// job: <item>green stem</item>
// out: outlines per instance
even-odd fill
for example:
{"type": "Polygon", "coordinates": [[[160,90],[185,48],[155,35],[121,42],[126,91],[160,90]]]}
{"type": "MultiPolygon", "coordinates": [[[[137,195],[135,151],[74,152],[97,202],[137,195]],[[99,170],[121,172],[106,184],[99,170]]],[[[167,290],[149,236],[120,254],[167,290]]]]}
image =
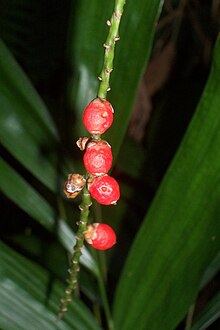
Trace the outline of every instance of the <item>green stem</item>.
{"type": "Polygon", "coordinates": [[[98,283],[100,292],[102,299],[103,306],[107,322],[108,326],[108,330],[114,330],[114,325],[111,313],[109,306],[108,298],[107,297],[105,285],[101,270],[100,271],[100,275],[98,277],[98,283]]]}
{"type": "Polygon", "coordinates": [[[78,274],[80,270],[79,261],[82,254],[82,249],[84,245],[84,234],[82,234],[86,231],[88,220],[89,212],[89,208],[92,204],[90,194],[85,186],[83,190],[82,201],[79,207],[81,212],[80,213],[80,220],[78,224],[78,230],[76,234],[76,242],[73,251],[74,251],[71,260],[71,265],[68,271],[70,275],[68,279],[68,284],[66,288],[64,297],[61,300],[60,306],[57,318],[58,322],[62,318],[63,314],[68,310],[68,306],[72,299],[75,291],[77,287],[78,279],[78,274]]]}
{"type": "MultiPolygon", "coordinates": [[[[78,225],[78,230],[76,236],[76,243],[74,247],[73,255],[71,261],[71,266],[69,270],[70,276],[68,280],[68,285],[65,291],[65,295],[61,300],[60,307],[57,318],[58,322],[62,318],[63,314],[68,310],[68,304],[72,301],[73,295],[77,287],[78,272],[80,271],[79,260],[82,253],[81,251],[83,247],[84,241],[84,236],[83,234],[86,230],[87,225],[88,221],[89,212],[89,208],[91,204],[91,198],[89,193],[86,187],[84,187],[82,201],[79,207],[81,211],[79,224],[78,225]]],[[[111,19],[107,21],[107,25],[110,27],[108,35],[105,44],[104,43],[105,51],[103,65],[101,73],[99,77],[100,83],[98,93],[98,97],[105,99],[108,91],[110,90],[109,82],[111,73],[113,69],[113,65],[115,46],[116,41],[120,40],[119,33],[119,27],[125,3],[125,0],[115,0],[115,4],[113,13],[111,19]]],[[[106,316],[108,323],[109,330],[113,330],[114,328],[107,297],[105,289],[104,279],[100,270],[100,274],[98,277],[99,286],[101,294],[103,300],[103,304],[106,316]]],[[[99,134],[98,136],[93,136],[93,138],[98,139],[100,138],[99,134]]]]}
{"type": "MultiPolygon", "coordinates": [[[[101,295],[104,312],[108,326],[108,330],[114,330],[114,325],[111,313],[108,299],[106,291],[107,271],[106,267],[106,263],[105,254],[101,253],[98,251],[94,251],[93,254],[97,262],[99,269],[98,282],[100,294],[101,295]]],[[[96,203],[94,205],[94,215],[96,220],[98,221],[98,219],[102,219],[102,212],[100,204],[96,203]]]]}
{"type": "Polygon", "coordinates": [[[189,330],[191,329],[193,317],[195,308],[195,302],[189,309],[186,319],[186,321],[185,330],[189,330]]]}
{"type": "Polygon", "coordinates": [[[100,82],[100,86],[98,92],[98,97],[105,99],[108,91],[110,90],[109,79],[110,81],[110,75],[113,69],[113,65],[115,46],[115,42],[119,40],[120,39],[119,34],[119,27],[121,19],[123,13],[123,9],[125,4],[125,0],[115,0],[115,5],[113,13],[111,19],[107,21],[107,25],[111,26],[110,27],[108,35],[105,43],[104,44],[105,51],[103,65],[101,73],[99,77],[100,82]]]}

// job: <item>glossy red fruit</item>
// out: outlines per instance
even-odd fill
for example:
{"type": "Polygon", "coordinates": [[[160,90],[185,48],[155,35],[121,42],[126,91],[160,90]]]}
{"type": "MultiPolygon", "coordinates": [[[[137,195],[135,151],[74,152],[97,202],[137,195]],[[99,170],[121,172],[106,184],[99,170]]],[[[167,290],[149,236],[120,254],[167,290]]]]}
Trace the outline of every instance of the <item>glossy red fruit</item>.
{"type": "Polygon", "coordinates": [[[116,203],[120,197],[120,191],[119,186],[116,180],[112,177],[108,175],[104,175],[99,177],[91,178],[88,183],[88,188],[90,193],[93,198],[97,200],[100,204],[107,205],[116,204],[116,203]]]}
{"type": "Polygon", "coordinates": [[[84,233],[85,240],[95,248],[101,250],[105,250],[111,248],[116,242],[116,235],[114,231],[109,225],[105,224],[98,223],[94,223],[87,226],[87,230],[84,233]]]}
{"type": "Polygon", "coordinates": [[[92,101],[89,104],[84,111],[83,118],[82,118],[84,125],[89,133],[92,134],[103,134],[111,125],[113,121],[113,115],[114,111],[112,105],[108,101],[104,99],[97,98],[92,101]]]}
{"type": "Polygon", "coordinates": [[[95,142],[91,142],[87,145],[86,150],[84,154],[83,160],[86,170],[95,176],[99,176],[105,174],[107,174],[110,169],[112,165],[112,159],[113,159],[110,145],[105,141],[101,140],[102,141],[95,142]]]}

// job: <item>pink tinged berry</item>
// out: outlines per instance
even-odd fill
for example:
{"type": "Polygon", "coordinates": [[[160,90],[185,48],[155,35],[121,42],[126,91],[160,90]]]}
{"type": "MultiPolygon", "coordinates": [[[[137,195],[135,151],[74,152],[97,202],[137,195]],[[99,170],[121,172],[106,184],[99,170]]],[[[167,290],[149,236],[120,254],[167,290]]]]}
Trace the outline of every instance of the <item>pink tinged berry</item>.
{"type": "Polygon", "coordinates": [[[119,186],[116,180],[112,177],[108,175],[104,175],[99,177],[91,178],[88,183],[88,188],[92,198],[96,199],[100,204],[107,205],[116,204],[118,200],[120,197],[120,191],[119,186]]]}
{"type": "Polygon", "coordinates": [[[95,248],[101,250],[105,250],[111,248],[116,242],[116,235],[114,231],[109,225],[105,224],[98,223],[94,223],[87,226],[87,230],[84,232],[84,236],[85,240],[95,248]]]}
{"type": "Polygon", "coordinates": [[[85,153],[83,159],[84,165],[87,171],[91,173],[92,175],[97,176],[104,175],[102,174],[107,174],[110,169],[112,165],[112,153],[110,145],[105,141],[100,140],[102,141],[95,142],[91,142],[87,145],[85,153]]]}
{"type": "Polygon", "coordinates": [[[104,99],[97,98],[95,99],[89,103],[89,105],[85,108],[82,120],[83,120],[84,125],[89,133],[92,134],[103,134],[111,125],[113,121],[113,115],[114,111],[112,106],[108,101],[104,99]]]}

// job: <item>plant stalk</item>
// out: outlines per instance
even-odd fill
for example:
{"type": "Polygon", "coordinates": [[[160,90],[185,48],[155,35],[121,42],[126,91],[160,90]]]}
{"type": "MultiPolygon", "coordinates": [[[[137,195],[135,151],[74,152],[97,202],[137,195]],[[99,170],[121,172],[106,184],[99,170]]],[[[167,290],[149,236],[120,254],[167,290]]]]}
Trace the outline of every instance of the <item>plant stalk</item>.
{"type": "MultiPolygon", "coordinates": [[[[108,90],[110,92],[110,84],[109,84],[111,72],[113,71],[113,65],[115,50],[115,43],[120,40],[119,32],[119,28],[126,0],[115,0],[114,10],[110,20],[107,20],[107,24],[109,27],[109,32],[106,40],[104,44],[105,51],[104,56],[103,64],[101,72],[98,78],[100,82],[99,88],[97,96],[100,98],[106,99],[108,90]]],[[[109,330],[113,330],[114,326],[112,318],[106,293],[103,275],[100,268],[100,274],[98,278],[99,287],[103,302],[103,305],[108,325],[109,330]]]]}
{"type": "Polygon", "coordinates": [[[80,213],[80,220],[78,223],[78,230],[76,234],[76,241],[75,245],[73,249],[73,254],[71,260],[71,265],[68,271],[70,275],[67,281],[68,283],[66,288],[64,297],[60,300],[60,306],[57,318],[57,322],[61,319],[64,313],[68,310],[68,306],[72,299],[77,287],[78,279],[78,274],[80,270],[79,261],[82,254],[82,249],[84,245],[84,234],[83,234],[86,230],[87,226],[89,213],[89,209],[92,204],[90,194],[85,186],[83,189],[82,200],[81,204],[79,205],[80,213]]]}
{"type": "Polygon", "coordinates": [[[107,296],[106,291],[104,280],[100,269],[100,276],[98,276],[98,282],[100,293],[101,294],[104,311],[108,326],[108,330],[114,330],[114,324],[111,313],[107,296]]]}
{"type": "Polygon", "coordinates": [[[110,82],[110,75],[113,69],[113,64],[115,48],[115,43],[120,39],[119,34],[119,27],[124,7],[126,1],[124,0],[116,0],[115,3],[114,10],[111,19],[107,21],[107,25],[111,28],[109,28],[109,32],[106,40],[104,44],[105,51],[103,65],[100,76],[97,78],[100,80],[100,84],[98,92],[98,97],[105,99],[107,95],[107,93],[110,89],[109,80],[110,82]]]}
{"type": "Polygon", "coordinates": [[[192,325],[193,318],[195,307],[195,302],[189,309],[186,319],[186,323],[185,328],[184,330],[190,330],[192,325]]]}
{"type": "MultiPolygon", "coordinates": [[[[84,237],[83,233],[86,231],[88,220],[89,212],[89,208],[92,204],[90,194],[85,186],[83,192],[82,201],[79,207],[81,212],[80,215],[80,220],[78,224],[78,230],[76,236],[76,243],[73,250],[73,255],[71,261],[71,266],[68,271],[69,271],[70,276],[68,280],[68,285],[65,291],[65,295],[61,300],[60,306],[57,318],[57,321],[59,321],[67,310],[69,303],[73,300],[73,295],[77,287],[78,272],[80,271],[79,260],[82,253],[81,251],[83,247],[84,241],[84,237]]],[[[115,0],[115,4],[113,13],[111,19],[107,21],[107,25],[110,27],[108,35],[105,43],[104,44],[105,51],[103,64],[100,76],[97,78],[100,80],[100,84],[98,92],[98,97],[106,99],[107,93],[110,89],[109,80],[110,82],[110,75],[113,69],[113,64],[115,48],[115,43],[120,39],[119,34],[119,27],[125,3],[125,0],[115,0]]],[[[104,280],[102,276],[100,270],[100,274],[98,278],[99,286],[101,294],[103,301],[103,305],[108,323],[109,330],[113,330],[114,328],[105,289],[104,280]]],[[[93,137],[94,138],[101,138],[99,137],[93,137]]]]}

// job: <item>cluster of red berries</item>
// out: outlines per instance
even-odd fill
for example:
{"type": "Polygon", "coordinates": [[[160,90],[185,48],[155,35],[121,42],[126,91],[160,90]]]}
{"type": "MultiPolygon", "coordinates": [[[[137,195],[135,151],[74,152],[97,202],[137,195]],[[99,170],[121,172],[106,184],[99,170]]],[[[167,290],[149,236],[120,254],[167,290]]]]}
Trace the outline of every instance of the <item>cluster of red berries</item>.
{"type": "MultiPolygon", "coordinates": [[[[120,196],[120,190],[117,181],[112,177],[107,174],[111,167],[113,158],[112,155],[111,147],[106,141],[102,140],[100,136],[112,125],[114,111],[112,105],[105,99],[96,98],[91,102],[89,104],[84,111],[83,118],[83,123],[87,130],[91,134],[91,138],[83,137],[76,142],[80,150],[85,150],[83,160],[85,168],[89,174],[88,176],[87,183],[88,189],[92,197],[101,204],[106,205],[116,204],[120,196]]],[[[97,249],[105,250],[113,246],[116,241],[116,236],[112,228],[105,224],[94,223],[96,224],[89,225],[84,235],[87,242],[97,249]]],[[[65,184],[64,189],[65,194],[70,198],[75,198],[83,188],[86,181],[83,176],[76,174],[69,174],[68,180],[65,184]]]]}
{"type": "Polygon", "coordinates": [[[91,175],[88,184],[88,188],[92,197],[102,204],[106,205],[115,204],[120,197],[120,193],[119,186],[116,180],[107,174],[112,165],[112,155],[111,146],[107,142],[100,139],[100,135],[104,133],[111,125],[113,121],[113,115],[114,111],[111,104],[104,99],[96,98],[86,108],[83,115],[83,123],[90,134],[95,138],[98,134],[98,139],[92,138],[91,142],[87,142],[86,149],[83,159],[85,168],[91,175]]]}

